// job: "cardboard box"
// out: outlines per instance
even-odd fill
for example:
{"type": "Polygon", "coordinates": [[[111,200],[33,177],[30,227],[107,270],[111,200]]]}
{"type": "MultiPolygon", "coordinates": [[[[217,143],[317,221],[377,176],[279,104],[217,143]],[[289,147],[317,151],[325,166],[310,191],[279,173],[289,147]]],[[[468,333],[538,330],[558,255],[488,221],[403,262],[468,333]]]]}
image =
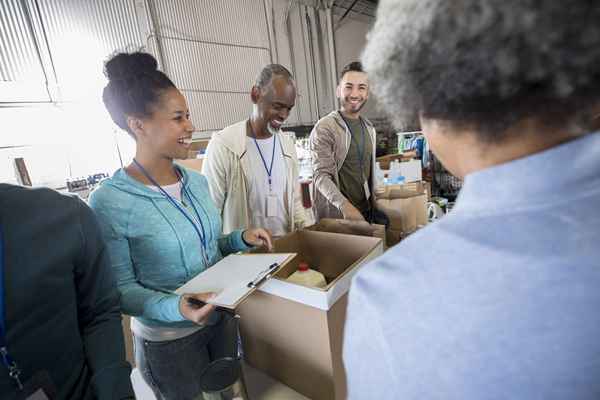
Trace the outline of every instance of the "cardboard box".
{"type": "Polygon", "coordinates": [[[384,225],[372,224],[365,221],[354,221],[341,219],[323,218],[316,224],[305,228],[306,230],[324,232],[349,234],[353,235],[373,237],[382,239],[385,246],[386,240],[386,231],[384,225]]]}
{"type": "Polygon", "coordinates": [[[407,183],[414,182],[422,180],[422,164],[420,160],[415,159],[403,162],[400,162],[400,174],[405,177],[405,182],[407,183]]]}
{"type": "Polygon", "coordinates": [[[376,199],[387,199],[397,197],[409,197],[418,195],[426,193],[428,200],[430,197],[430,191],[431,191],[429,182],[418,181],[409,183],[379,186],[376,191],[375,194],[376,199]]]}
{"type": "Polygon", "coordinates": [[[416,231],[409,232],[405,232],[400,230],[396,230],[391,228],[386,231],[387,247],[392,247],[398,243],[406,238],[406,237],[415,232],[416,231]]]}
{"type": "MultiPolygon", "coordinates": [[[[405,183],[416,182],[422,180],[422,164],[420,160],[416,159],[410,159],[412,160],[403,161],[399,163],[399,169],[400,175],[405,178],[405,183]]],[[[388,164],[380,164],[383,173],[385,177],[389,177],[390,170],[390,166],[388,164]],[[385,165],[385,169],[383,166],[385,165]]]]}
{"type": "Polygon", "coordinates": [[[406,161],[410,160],[416,157],[416,151],[408,151],[406,152],[381,156],[376,158],[376,161],[380,163],[380,168],[383,170],[388,170],[390,167],[390,163],[395,160],[406,161]]]}
{"type": "Polygon", "coordinates": [[[291,252],[298,253],[297,257],[282,268],[275,278],[269,280],[243,302],[237,311],[241,317],[241,333],[246,362],[313,400],[345,399],[346,395],[346,382],[342,359],[342,343],[348,292],[352,278],[363,264],[383,254],[383,241],[378,238],[304,230],[284,236],[274,242],[275,252],[291,252]],[[328,283],[327,287],[323,289],[301,286],[284,280],[296,270],[300,261],[307,261],[310,267],[324,274],[328,283]]]}
{"type": "Polygon", "coordinates": [[[198,140],[194,140],[190,145],[187,158],[175,160],[177,164],[179,164],[194,171],[201,172],[202,164],[205,152],[208,145],[210,139],[200,139],[198,140]]]}
{"type": "Polygon", "coordinates": [[[426,225],[428,221],[427,216],[427,203],[425,194],[421,194],[415,196],[384,199],[377,200],[377,205],[378,209],[385,213],[390,220],[389,228],[403,231],[407,233],[416,230],[419,226],[426,225]]]}
{"type": "Polygon", "coordinates": [[[377,207],[388,216],[390,222],[386,234],[388,247],[395,245],[401,238],[411,233],[420,227],[426,225],[428,221],[427,214],[427,201],[425,193],[420,195],[404,198],[383,199],[377,200],[377,207]]]}
{"type": "Polygon", "coordinates": [[[428,222],[427,213],[427,195],[425,192],[426,187],[420,182],[401,185],[391,185],[376,193],[377,198],[376,203],[378,209],[386,214],[390,221],[386,234],[387,238],[387,246],[390,247],[396,244],[403,238],[428,222]]]}
{"type": "Polygon", "coordinates": [[[424,189],[425,193],[427,197],[427,201],[430,202],[431,200],[431,183],[426,181],[424,181],[422,182],[424,189]]]}

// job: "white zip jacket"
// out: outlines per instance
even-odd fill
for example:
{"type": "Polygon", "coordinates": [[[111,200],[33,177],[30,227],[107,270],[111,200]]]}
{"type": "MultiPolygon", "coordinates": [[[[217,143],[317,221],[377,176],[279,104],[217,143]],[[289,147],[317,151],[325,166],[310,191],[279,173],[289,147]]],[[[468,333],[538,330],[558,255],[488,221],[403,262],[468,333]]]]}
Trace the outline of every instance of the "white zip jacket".
{"type": "MultiPolygon", "coordinates": [[[[207,178],[212,199],[221,213],[224,235],[239,229],[247,229],[250,225],[247,182],[245,172],[250,171],[251,167],[248,158],[244,157],[246,153],[246,139],[247,119],[228,127],[214,134],[208,145],[202,168],[202,172],[207,178]]],[[[278,140],[286,165],[286,187],[285,191],[288,210],[292,210],[293,216],[288,219],[288,232],[304,227],[306,218],[300,195],[299,170],[297,156],[293,136],[280,130],[278,134],[278,140]]]]}

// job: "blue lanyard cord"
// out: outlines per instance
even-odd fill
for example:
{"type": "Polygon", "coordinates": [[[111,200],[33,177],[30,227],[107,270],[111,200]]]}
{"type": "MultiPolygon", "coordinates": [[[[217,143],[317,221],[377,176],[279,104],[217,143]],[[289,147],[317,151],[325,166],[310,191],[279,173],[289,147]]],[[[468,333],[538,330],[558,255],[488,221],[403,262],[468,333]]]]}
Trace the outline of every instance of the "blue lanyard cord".
{"type": "MultiPolygon", "coordinates": [[[[194,204],[193,200],[187,191],[182,181],[181,183],[184,194],[187,196],[191,203],[197,218],[197,224],[194,220],[178,203],[175,199],[170,196],[134,158],[133,162],[152,184],[158,188],[161,193],[168,199],[168,201],[178,209],[192,225],[199,237],[202,246],[203,256],[207,268],[208,266],[208,259],[206,239],[206,232],[199,213],[194,204]],[[200,230],[198,227],[200,224],[200,230]]],[[[181,182],[181,177],[178,171],[176,170],[177,175],[181,182]]]]}
{"type": "MultiPolygon", "coordinates": [[[[203,240],[205,249],[206,249],[207,237],[207,235],[198,210],[196,207],[194,200],[183,183],[182,181],[182,188],[185,197],[187,197],[191,204],[197,219],[198,223],[200,226],[202,231],[201,240],[203,240]]],[[[182,176],[180,175],[178,171],[177,170],[177,174],[180,178],[182,180],[182,176]]],[[[209,218],[208,214],[203,210],[205,215],[209,218]]]]}
{"type": "MultiPolygon", "coordinates": [[[[363,120],[359,117],[361,125],[362,150],[359,144],[359,147],[358,145],[359,160],[361,175],[362,178],[365,179],[364,174],[364,156],[366,151],[365,147],[366,143],[366,137],[363,120]]],[[[350,131],[351,137],[354,137],[350,128],[348,122],[340,111],[340,115],[344,121],[349,131],[350,131]]]]}
{"type": "Polygon", "coordinates": [[[24,389],[20,380],[20,374],[21,372],[14,360],[10,356],[7,349],[7,338],[6,315],[5,289],[4,248],[3,231],[0,225],[0,354],[3,364],[8,370],[9,375],[14,381],[19,390],[24,389]]]}
{"type": "Polygon", "coordinates": [[[276,135],[273,135],[273,143],[272,156],[270,164],[270,167],[267,167],[267,164],[256,138],[256,136],[253,132],[253,139],[254,141],[268,176],[269,189],[271,189],[272,179],[272,171],[273,167],[275,150],[276,146],[276,135]]]}

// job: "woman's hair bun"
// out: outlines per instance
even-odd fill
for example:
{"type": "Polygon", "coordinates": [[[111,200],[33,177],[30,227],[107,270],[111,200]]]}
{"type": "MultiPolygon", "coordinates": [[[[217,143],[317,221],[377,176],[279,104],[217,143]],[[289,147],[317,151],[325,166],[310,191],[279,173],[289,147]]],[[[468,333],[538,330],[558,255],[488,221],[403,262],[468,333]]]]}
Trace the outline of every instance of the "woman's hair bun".
{"type": "Polygon", "coordinates": [[[114,122],[123,129],[131,133],[127,123],[127,116],[149,116],[159,101],[161,93],[166,89],[175,87],[172,81],[162,72],[157,69],[157,61],[151,54],[139,52],[133,53],[118,53],[113,56],[105,63],[104,72],[109,81],[103,91],[103,101],[114,122]]]}
{"type": "Polygon", "coordinates": [[[157,61],[153,56],[147,53],[137,52],[133,53],[119,53],[106,62],[105,67],[105,74],[110,81],[121,80],[131,78],[135,76],[143,75],[147,73],[151,73],[157,70],[157,61]]]}

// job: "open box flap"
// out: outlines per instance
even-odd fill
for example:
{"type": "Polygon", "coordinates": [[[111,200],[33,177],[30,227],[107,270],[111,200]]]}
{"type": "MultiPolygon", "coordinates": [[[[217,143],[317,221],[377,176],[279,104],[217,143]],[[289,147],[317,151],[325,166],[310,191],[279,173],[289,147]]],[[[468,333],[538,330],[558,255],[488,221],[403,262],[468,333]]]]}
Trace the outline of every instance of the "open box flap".
{"type": "Polygon", "coordinates": [[[317,308],[323,310],[329,310],[349,289],[353,277],[364,264],[382,254],[383,250],[383,243],[381,239],[377,238],[340,234],[331,234],[319,232],[311,232],[312,235],[327,237],[327,235],[333,235],[339,240],[343,240],[346,244],[350,246],[358,241],[362,242],[362,246],[369,246],[365,254],[350,265],[344,268],[346,269],[329,283],[324,289],[305,286],[285,281],[285,277],[276,276],[277,279],[271,279],[259,288],[260,291],[317,308]]]}

